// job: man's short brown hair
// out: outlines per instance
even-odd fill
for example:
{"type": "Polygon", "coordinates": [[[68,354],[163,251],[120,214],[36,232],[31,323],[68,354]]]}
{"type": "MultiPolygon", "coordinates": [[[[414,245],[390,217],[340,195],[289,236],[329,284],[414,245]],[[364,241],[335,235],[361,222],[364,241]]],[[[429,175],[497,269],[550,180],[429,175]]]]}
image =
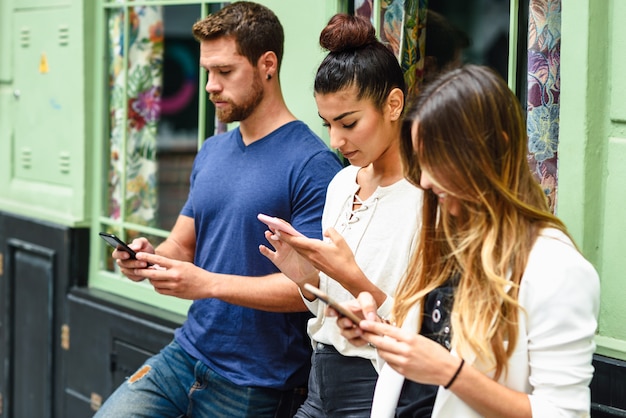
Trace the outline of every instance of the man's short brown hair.
{"type": "Polygon", "coordinates": [[[256,65],[260,56],[266,52],[271,51],[276,54],[279,68],[282,60],[284,44],[284,33],[282,25],[275,14],[265,6],[253,2],[239,1],[228,5],[216,12],[195,23],[192,28],[193,35],[199,41],[210,40],[222,37],[233,37],[236,43],[239,54],[247,58],[252,65],[256,65]]]}

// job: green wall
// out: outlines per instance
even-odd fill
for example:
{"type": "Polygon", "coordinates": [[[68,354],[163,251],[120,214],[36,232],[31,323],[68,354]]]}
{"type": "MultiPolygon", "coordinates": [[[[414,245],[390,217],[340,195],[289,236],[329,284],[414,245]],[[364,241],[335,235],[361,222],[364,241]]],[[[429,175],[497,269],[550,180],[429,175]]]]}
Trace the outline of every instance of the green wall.
{"type": "Polygon", "coordinates": [[[285,51],[281,73],[281,83],[287,104],[296,116],[307,123],[315,132],[328,142],[327,130],[322,125],[313,96],[313,82],[317,69],[325,54],[319,45],[319,35],[332,15],[341,10],[341,5],[345,1],[337,0],[259,0],[259,3],[266,5],[276,13],[285,29],[285,51]]]}
{"type": "Polygon", "coordinates": [[[626,218],[625,214],[626,200],[626,73],[626,27],[620,18],[626,15],[626,2],[619,0],[580,0],[563,2],[561,66],[561,115],[559,149],[558,198],[557,213],[566,223],[583,252],[596,267],[600,275],[602,290],[600,317],[597,341],[597,353],[626,360],[626,254],[626,218]]]}

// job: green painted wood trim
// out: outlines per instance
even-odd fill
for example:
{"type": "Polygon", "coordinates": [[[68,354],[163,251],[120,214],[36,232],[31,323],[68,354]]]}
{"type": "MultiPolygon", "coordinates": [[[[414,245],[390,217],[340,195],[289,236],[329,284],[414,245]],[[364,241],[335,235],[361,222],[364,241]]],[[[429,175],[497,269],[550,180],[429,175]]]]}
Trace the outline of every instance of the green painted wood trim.
{"type": "MultiPolygon", "coordinates": [[[[610,78],[611,89],[610,92],[610,116],[612,121],[617,122],[617,125],[623,128],[626,121],[626,100],[624,100],[626,93],[626,77],[623,76],[626,72],[626,59],[624,59],[624,52],[626,49],[626,26],[616,18],[610,29],[610,43],[609,48],[611,73],[610,78]]],[[[609,16],[618,16],[623,18],[626,14],[626,1],[612,1],[610,4],[609,16]]]]}
{"type": "MultiPolygon", "coordinates": [[[[92,205],[92,242],[100,229],[99,220],[101,216],[102,203],[107,192],[106,184],[102,180],[106,178],[104,160],[104,156],[108,154],[108,147],[104,138],[108,137],[108,125],[104,122],[108,121],[108,101],[106,77],[108,70],[106,47],[105,43],[107,30],[105,22],[106,15],[105,10],[95,6],[92,12],[93,20],[93,36],[86,45],[94,51],[93,62],[93,80],[91,91],[94,100],[92,129],[90,137],[94,139],[92,153],[93,161],[92,170],[93,176],[91,186],[92,193],[91,197],[92,205]]],[[[99,262],[92,249],[92,255],[90,259],[90,276],[99,262]]]]}
{"type": "Polygon", "coordinates": [[[0,3],[0,26],[1,30],[0,43],[0,64],[0,89],[2,84],[11,82],[12,78],[12,60],[13,36],[12,38],[13,28],[11,16],[12,10],[12,0],[2,0],[0,3]]]}
{"type": "MultiPolygon", "coordinates": [[[[626,230],[626,218],[623,211],[626,206],[626,188],[623,183],[626,178],[626,136],[619,137],[609,137],[607,143],[607,161],[604,169],[605,175],[605,198],[603,202],[603,226],[601,246],[602,250],[602,256],[600,260],[602,273],[602,289],[599,328],[601,335],[612,338],[626,341],[626,287],[624,283],[626,264],[623,241],[626,230]]],[[[612,74],[619,74],[614,69],[612,74]]]]}
{"type": "Polygon", "coordinates": [[[626,341],[611,338],[600,335],[595,336],[595,341],[597,346],[596,353],[605,356],[622,360],[626,360],[626,341]]]}
{"type": "MultiPolygon", "coordinates": [[[[202,1],[184,0],[136,0],[109,0],[102,3],[102,8],[136,7],[134,6],[170,6],[193,5],[198,5],[204,7],[208,4],[214,4],[226,2],[225,0],[206,0],[202,1]]],[[[256,1],[263,4],[263,1],[256,1]]]]}
{"type": "Polygon", "coordinates": [[[510,4],[509,8],[510,12],[509,33],[509,44],[508,67],[507,81],[509,86],[513,92],[519,95],[516,86],[518,54],[517,48],[519,28],[519,0],[510,0],[510,4]]]}
{"type": "MultiPolygon", "coordinates": [[[[199,70],[198,97],[199,97],[198,116],[198,127],[197,148],[200,149],[204,141],[207,137],[205,116],[207,108],[208,95],[206,92],[207,75],[205,71],[199,70]]],[[[201,8],[201,16],[206,16],[209,12],[209,8],[207,4],[203,4],[201,8]]]]}
{"type": "Polygon", "coordinates": [[[617,153],[625,148],[618,143],[624,139],[624,127],[611,121],[612,107],[610,100],[612,88],[611,77],[624,77],[615,70],[625,62],[623,55],[617,56],[616,43],[625,41],[613,39],[615,25],[623,25],[615,8],[619,6],[616,1],[600,2],[590,0],[581,0],[575,4],[564,2],[562,14],[562,25],[559,166],[557,213],[566,224],[585,256],[594,264],[600,276],[601,284],[601,299],[598,335],[597,340],[597,353],[626,360],[626,312],[623,308],[624,289],[623,256],[615,251],[623,246],[624,231],[616,233],[615,228],[619,230],[620,224],[614,221],[619,214],[613,206],[615,199],[623,199],[623,170],[610,170],[619,166],[617,153]]]}
{"type": "Polygon", "coordinates": [[[608,114],[606,65],[608,57],[606,48],[597,48],[592,45],[607,45],[609,41],[606,29],[608,12],[606,3],[589,0],[580,0],[576,5],[564,3],[562,13],[561,80],[560,115],[559,166],[557,214],[566,224],[585,255],[597,266],[601,255],[599,244],[602,226],[601,205],[603,198],[603,169],[606,162],[607,114],[608,114]]]}
{"type": "Polygon", "coordinates": [[[85,225],[90,225],[93,215],[93,199],[92,186],[94,183],[94,178],[100,178],[93,169],[94,163],[94,151],[97,147],[97,143],[94,139],[93,132],[95,121],[103,121],[96,112],[97,98],[94,87],[98,85],[96,77],[96,67],[102,67],[98,62],[93,46],[98,38],[94,31],[96,4],[92,1],[81,2],[83,21],[83,45],[82,43],[84,62],[84,106],[85,110],[84,115],[84,145],[85,149],[84,172],[84,193],[85,198],[84,211],[86,215],[85,221],[85,225]]]}
{"type": "Polygon", "coordinates": [[[382,30],[381,25],[381,17],[379,11],[381,7],[381,0],[373,0],[372,8],[373,18],[373,24],[377,31],[378,36],[380,37],[381,31],[382,30]]]}

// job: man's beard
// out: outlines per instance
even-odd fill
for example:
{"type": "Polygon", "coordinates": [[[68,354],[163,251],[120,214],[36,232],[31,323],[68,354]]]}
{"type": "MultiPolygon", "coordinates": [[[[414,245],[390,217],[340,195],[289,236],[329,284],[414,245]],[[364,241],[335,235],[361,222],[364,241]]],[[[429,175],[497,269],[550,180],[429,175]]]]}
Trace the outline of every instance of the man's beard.
{"type": "Polygon", "coordinates": [[[243,121],[251,115],[262,100],[264,96],[264,93],[261,80],[258,76],[258,72],[255,72],[249,94],[243,99],[243,102],[238,104],[229,99],[219,98],[219,100],[226,101],[228,102],[229,106],[225,108],[216,108],[216,115],[219,121],[223,123],[229,123],[237,121],[243,121]]]}

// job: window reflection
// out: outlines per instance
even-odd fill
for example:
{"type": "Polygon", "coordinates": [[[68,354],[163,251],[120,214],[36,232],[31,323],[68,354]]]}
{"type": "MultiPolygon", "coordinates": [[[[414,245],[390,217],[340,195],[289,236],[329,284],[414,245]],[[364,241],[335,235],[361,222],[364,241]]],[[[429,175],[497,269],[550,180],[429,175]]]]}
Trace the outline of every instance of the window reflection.
{"type": "Polygon", "coordinates": [[[510,21],[509,14],[510,0],[440,0],[428,2],[429,8],[443,15],[456,27],[465,33],[471,41],[463,53],[463,62],[477,64],[486,65],[494,69],[506,80],[507,76],[509,47],[509,29],[510,21]]]}
{"type": "MultiPolygon", "coordinates": [[[[433,1],[415,0],[411,2],[404,0],[387,0],[380,3],[379,17],[383,28],[388,27],[382,34],[381,38],[389,43],[395,52],[399,47],[394,41],[393,36],[389,39],[384,39],[389,33],[399,35],[401,31],[398,25],[402,14],[409,9],[416,10],[423,10],[428,9],[441,15],[454,27],[467,37],[469,43],[463,47],[462,63],[484,64],[496,70],[506,79],[507,77],[509,48],[510,0],[441,0],[433,1]]],[[[349,3],[349,11],[356,14],[373,18],[374,0],[355,0],[349,3]]],[[[423,14],[410,18],[406,18],[407,22],[419,20],[422,26],[426,20],[423,14]]],[[[418,32],[417,37],[421,37],[422,33],[418,32]]],[[[404,30],[411,29],[405,25],[404,30]]]]}

